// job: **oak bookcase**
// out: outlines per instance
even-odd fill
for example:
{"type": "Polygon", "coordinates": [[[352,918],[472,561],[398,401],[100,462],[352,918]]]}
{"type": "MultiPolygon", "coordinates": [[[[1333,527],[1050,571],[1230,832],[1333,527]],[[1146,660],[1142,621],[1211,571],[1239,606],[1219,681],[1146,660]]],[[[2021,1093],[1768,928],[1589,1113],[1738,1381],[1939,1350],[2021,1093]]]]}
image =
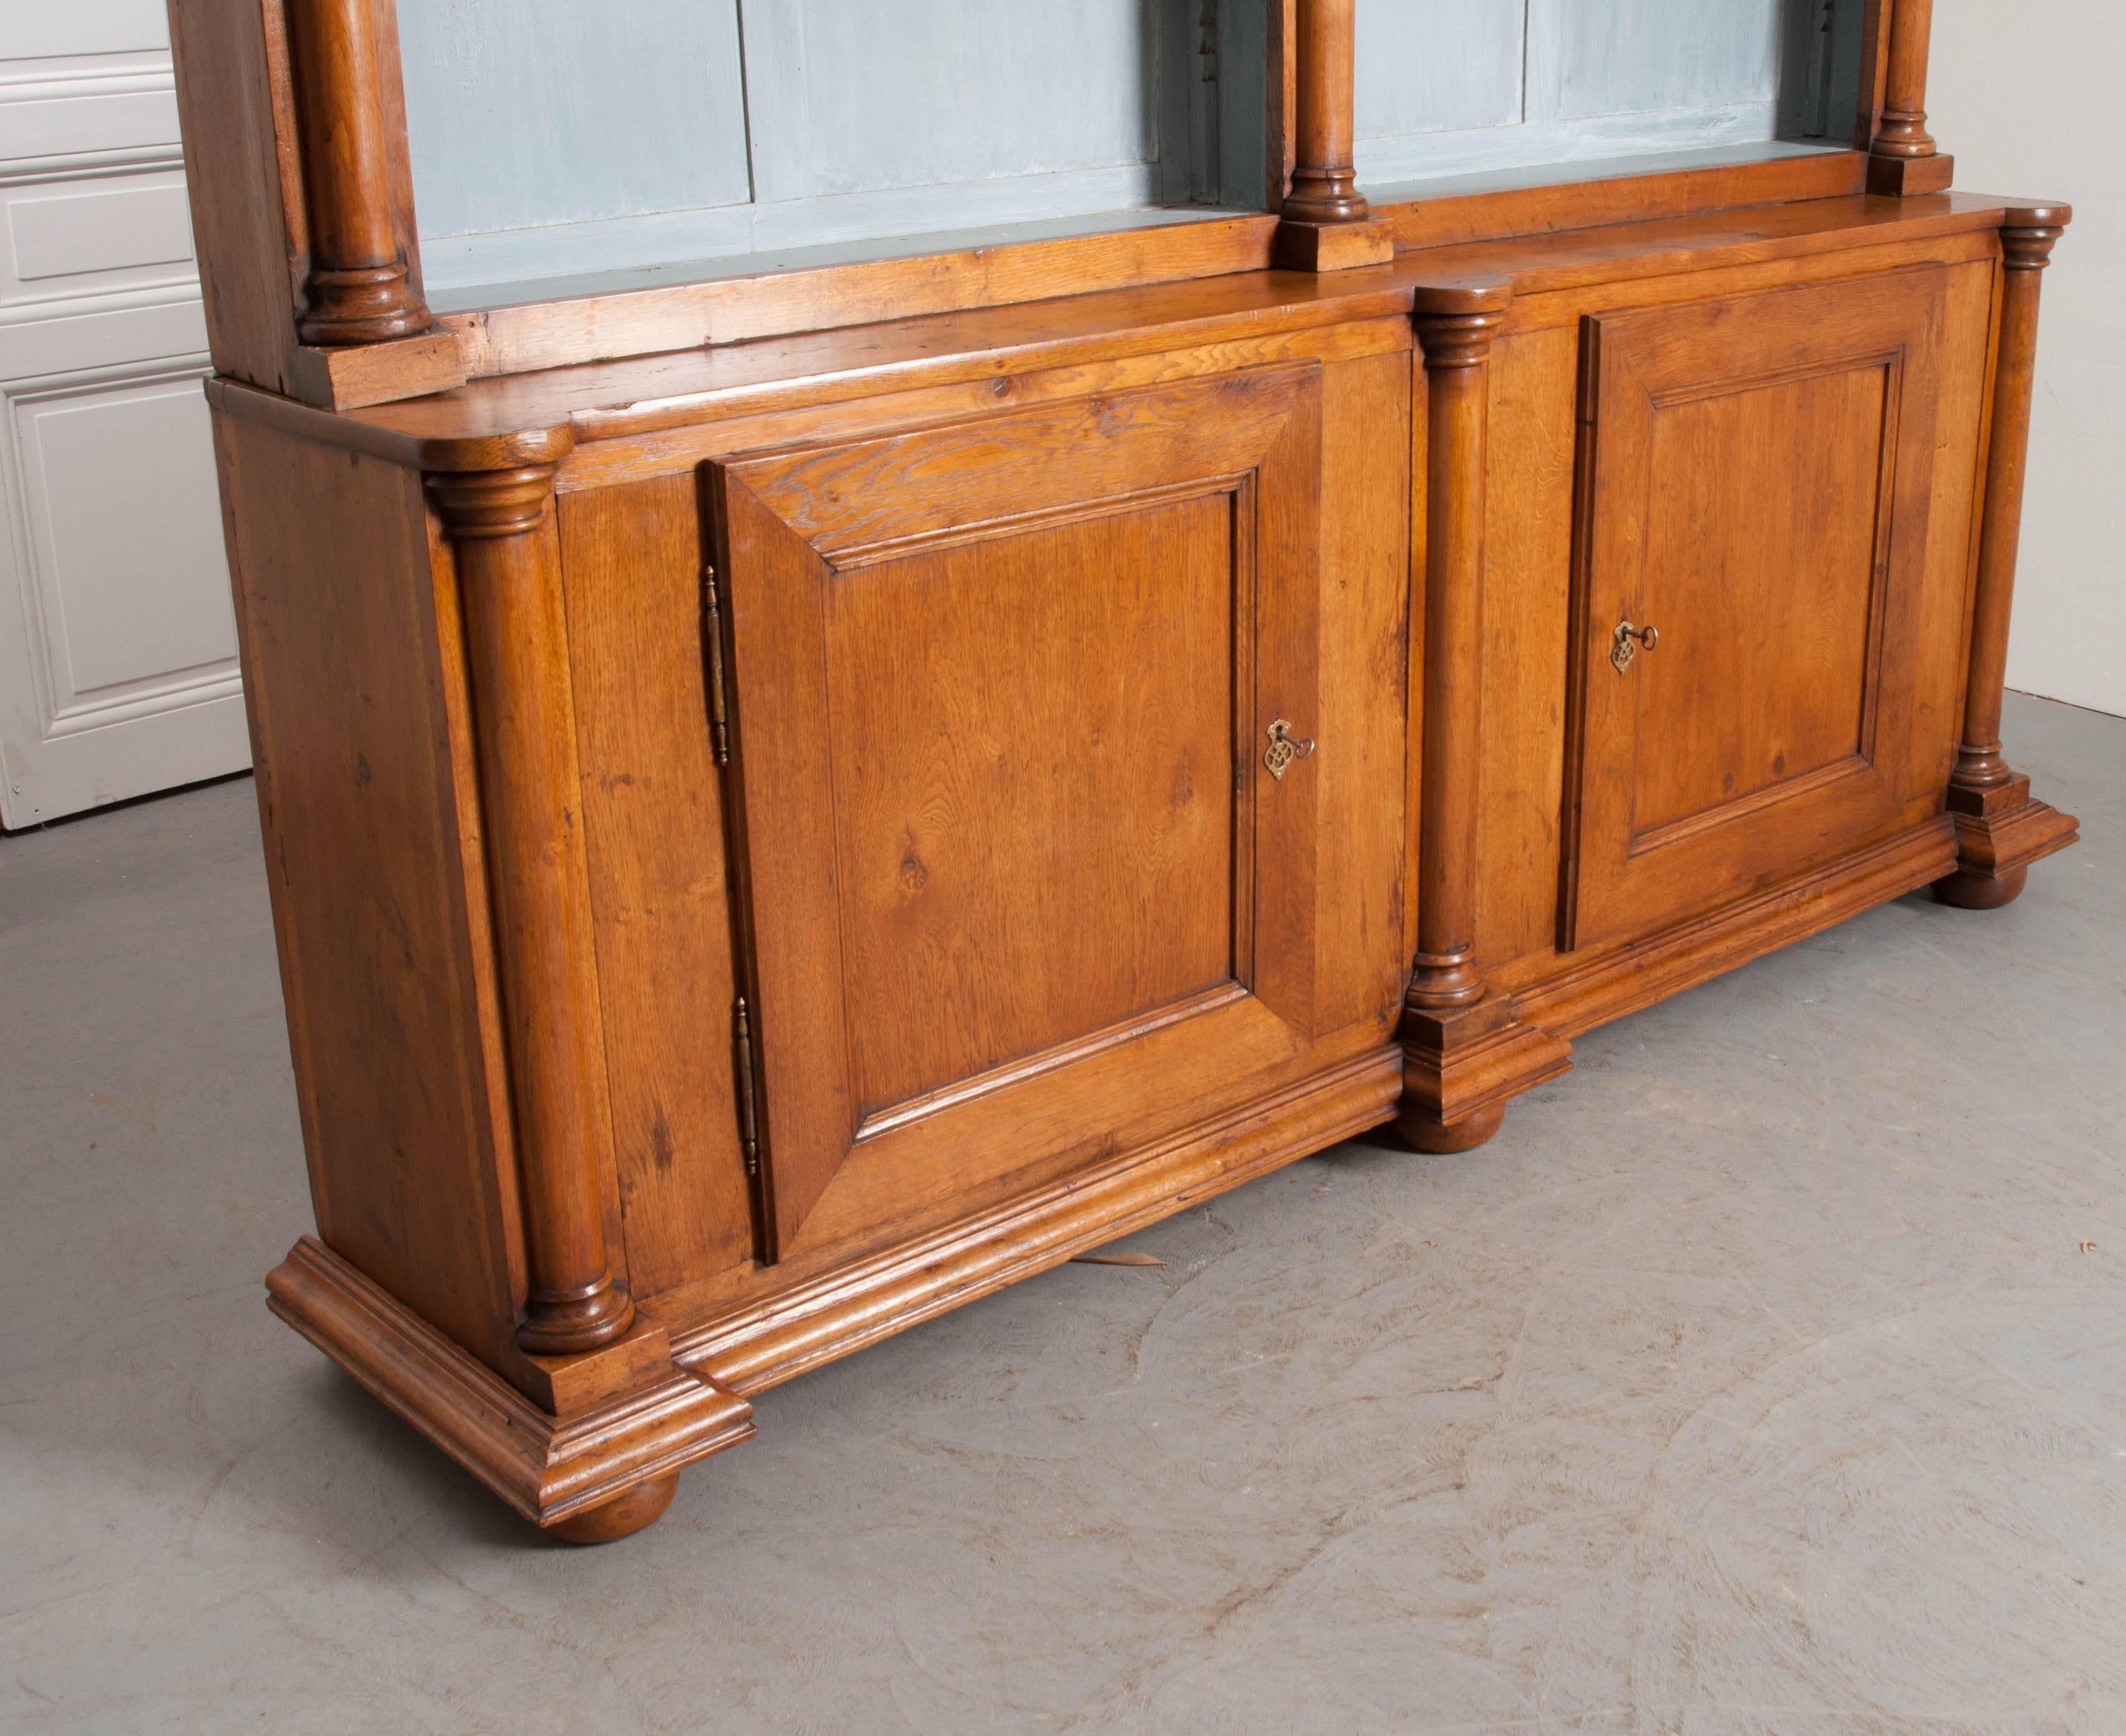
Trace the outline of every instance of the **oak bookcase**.
{"type": "Polygon", "coordinates": [[[588,38],[504,40],[394,0],[172,0],[187,162],[216,375],[210,386],[295,1069],[318,1225],[267,1281],[273,1309],[529,1520],[574,1541],[617,1538],[655,1520],[684,1466],[749,1436],[755,1399],[776,1383],[1353,1134],[1391,1125],[1420,1152],[1467,1151],[1592,1027],[1916,888],[1974,910],[2006,903],[2076,824],[2033,796],[1997,741],[2041,278],[2067,209],[1954,191],[1923,114],[1930,0],[1691,6],[1730,34],[1592,31],[1576,0],[1406,10],[1339,0],[1052,8],[1083,37],[1022,45],[1037,65],[990,75],[971,0],[900,12],[819,1],[551,9],[588,38]],[[687,84],[626,33],[687,29],[687,84]]]}

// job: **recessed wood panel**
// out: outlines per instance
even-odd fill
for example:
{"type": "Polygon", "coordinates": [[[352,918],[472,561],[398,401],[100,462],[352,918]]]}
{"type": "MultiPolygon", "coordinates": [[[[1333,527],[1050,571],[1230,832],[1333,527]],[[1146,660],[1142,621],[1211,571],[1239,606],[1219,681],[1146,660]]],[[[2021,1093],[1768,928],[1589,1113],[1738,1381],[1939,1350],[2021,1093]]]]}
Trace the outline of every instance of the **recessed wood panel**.
{"type": "Polygon", "coordinates": [[[1847,281],[1601,316],[1586,321],[1575,727],[1560,927],[1561,949],[1637,936],[1855,848],[1900,820],[1925,577],[1946,270],[1931,266],[1847,281]]]}
{"type": "Polygon", "coordinates": [[[1651,458],[1643,616],[1662,636],[1637,668],[1634,840],[1864,752],[1880,498],[1889,419],[1890,367],[1879,362],[1669,405],[1656,414],[1651,458]]]}
{"type": "Polygon", "coordinates": [[[1320,934],[1319,759],[1264,762],[1271,724],[1311,745],[1320,731],[1320,375],[1310,366],[1004,412],[963,424],[746,460],[709,471],[727,592],[734,761],[749,943],[745,988],[758,1010],[768,1245],[775,1257],[858,1227],[878,1234],[881,1200],[960,1194],[1074,1149],[1095,1162],[1119,1102],[1152,1127],[1306,1051],[1316,1038],[1320,934]]]}
{"type": "Polygon", "coordinates": [[[864,566],[836,576],[829,588],[827,679],[834,767],[834,825],[846,923],[850,1042],[858,1109],[867,1117],[929,1090],[1096,1032],[1229,979],[1233,968],[1233,496],[1221,493],[864,566]]]}

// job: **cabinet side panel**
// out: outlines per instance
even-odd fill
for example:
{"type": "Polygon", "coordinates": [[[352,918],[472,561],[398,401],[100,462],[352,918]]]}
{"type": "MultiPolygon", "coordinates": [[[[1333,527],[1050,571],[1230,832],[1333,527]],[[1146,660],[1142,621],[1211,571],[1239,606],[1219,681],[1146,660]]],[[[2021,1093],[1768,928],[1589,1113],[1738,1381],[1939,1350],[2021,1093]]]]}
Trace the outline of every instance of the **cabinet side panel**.
{"type": "Polygon", "coordinates": [[[1481,960],[1486,972],[1533,955],[1551,955],[1556,927],[1571,597],[1579,342],[1576,328],[1564,326],[1522,333],[1499,342],[1493,351],[1483,645],[1482,787],[1476,922],[1481,960]]]}
{"type": "Polygon", "coordinates": [[[484,905],[469,889],[446,697],[426,517],[417,475],[366,457],[306,442],[258,424],[218,415],[217,442],[257,763],[261,816],[317,1223],[324,1242],[399,1300],[498,1370],[513,1367],[515,1313],[470,912],[484,905]]]}
{"type": "Polygon", "coordinates": [[[1316,974],[1316,1027],[1326,1032],[1366,1020],[1392,1020],[1400,1004],[1405,968],[1406,837],[1408,565],[1410,370],[1408,355],[1400,352],[1325,370],[1322,407],[1323,571],[1320,719],[1322,828],[1317,868],[1321,962],[1316,974]]]}
{"type": "Polygon", "coordinates": [[[1910,756],[1902,786],[1908,818],[1916,820],[1935,810],[1955,760],[1961,729],[1964,688],[1964,633],[1977,550],[1977,518],[1988,388],[1995,267],[1990,261],[1965,263],[1949,271],[1944,300],[1935,464],[1925,579],[1914,606],[1916,653],[1910,756]]]}
{"type": "Polygon", "coordinates": [[[213,359],[219,373],[285,393],[286,359],[294,342],[294,295],[262,8],[255,0],[171,0],[172,40],[192,224],[213,359]]]}
{"type": "Polygon", "coordinates": [[[560,513],[593,908],[629,1281],[638,1299],[747,1262],[752,1253],[751,1210],[734,1097],[734,979],[721,785],[705,680],[701,520],[694,477],[685,474],[562,497],[560,513]]]}

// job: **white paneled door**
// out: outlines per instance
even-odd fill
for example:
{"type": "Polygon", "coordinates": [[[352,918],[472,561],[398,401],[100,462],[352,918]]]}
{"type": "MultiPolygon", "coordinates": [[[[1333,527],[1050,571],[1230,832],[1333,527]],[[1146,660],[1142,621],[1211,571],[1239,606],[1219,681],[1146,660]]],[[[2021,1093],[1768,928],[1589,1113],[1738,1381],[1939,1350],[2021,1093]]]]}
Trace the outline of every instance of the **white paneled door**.
{"type": "Polygon", "coordinates": [[[200,384],[209,364],[186,201],[166,24],[161,0],[68,0],[68,4],[0,7],[0,826],[12,829],[243,767],[249,761],[206,408],[200,384]]]}

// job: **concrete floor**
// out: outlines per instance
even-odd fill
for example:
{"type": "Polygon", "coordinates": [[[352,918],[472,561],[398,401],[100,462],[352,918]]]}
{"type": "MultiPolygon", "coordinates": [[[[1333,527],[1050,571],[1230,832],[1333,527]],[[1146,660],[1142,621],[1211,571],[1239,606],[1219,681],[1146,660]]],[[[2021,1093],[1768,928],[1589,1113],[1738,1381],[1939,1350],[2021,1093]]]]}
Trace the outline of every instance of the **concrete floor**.
{"type": "Polygon", "coordinates": [[[691,1472],[660,1526],[604,1552],[546,1547],[267,1314],[258,1279],[309,1221],[250,785],[239,781],[0,844],[0,1731],[903,1731],[2126,1732],[2126,720],[2013,701],[2010,752],[2085,832],[2012,908],[1974,915],[1910,899],[1585,1040],[1575,1073],[1523,1102],[1481,1153],[1429,1160],[1354,1145],[1297,1166],[1136,1238],[1164,1267],[1068,1267],[767,1396],[758,1441],[691,1472]]]}

